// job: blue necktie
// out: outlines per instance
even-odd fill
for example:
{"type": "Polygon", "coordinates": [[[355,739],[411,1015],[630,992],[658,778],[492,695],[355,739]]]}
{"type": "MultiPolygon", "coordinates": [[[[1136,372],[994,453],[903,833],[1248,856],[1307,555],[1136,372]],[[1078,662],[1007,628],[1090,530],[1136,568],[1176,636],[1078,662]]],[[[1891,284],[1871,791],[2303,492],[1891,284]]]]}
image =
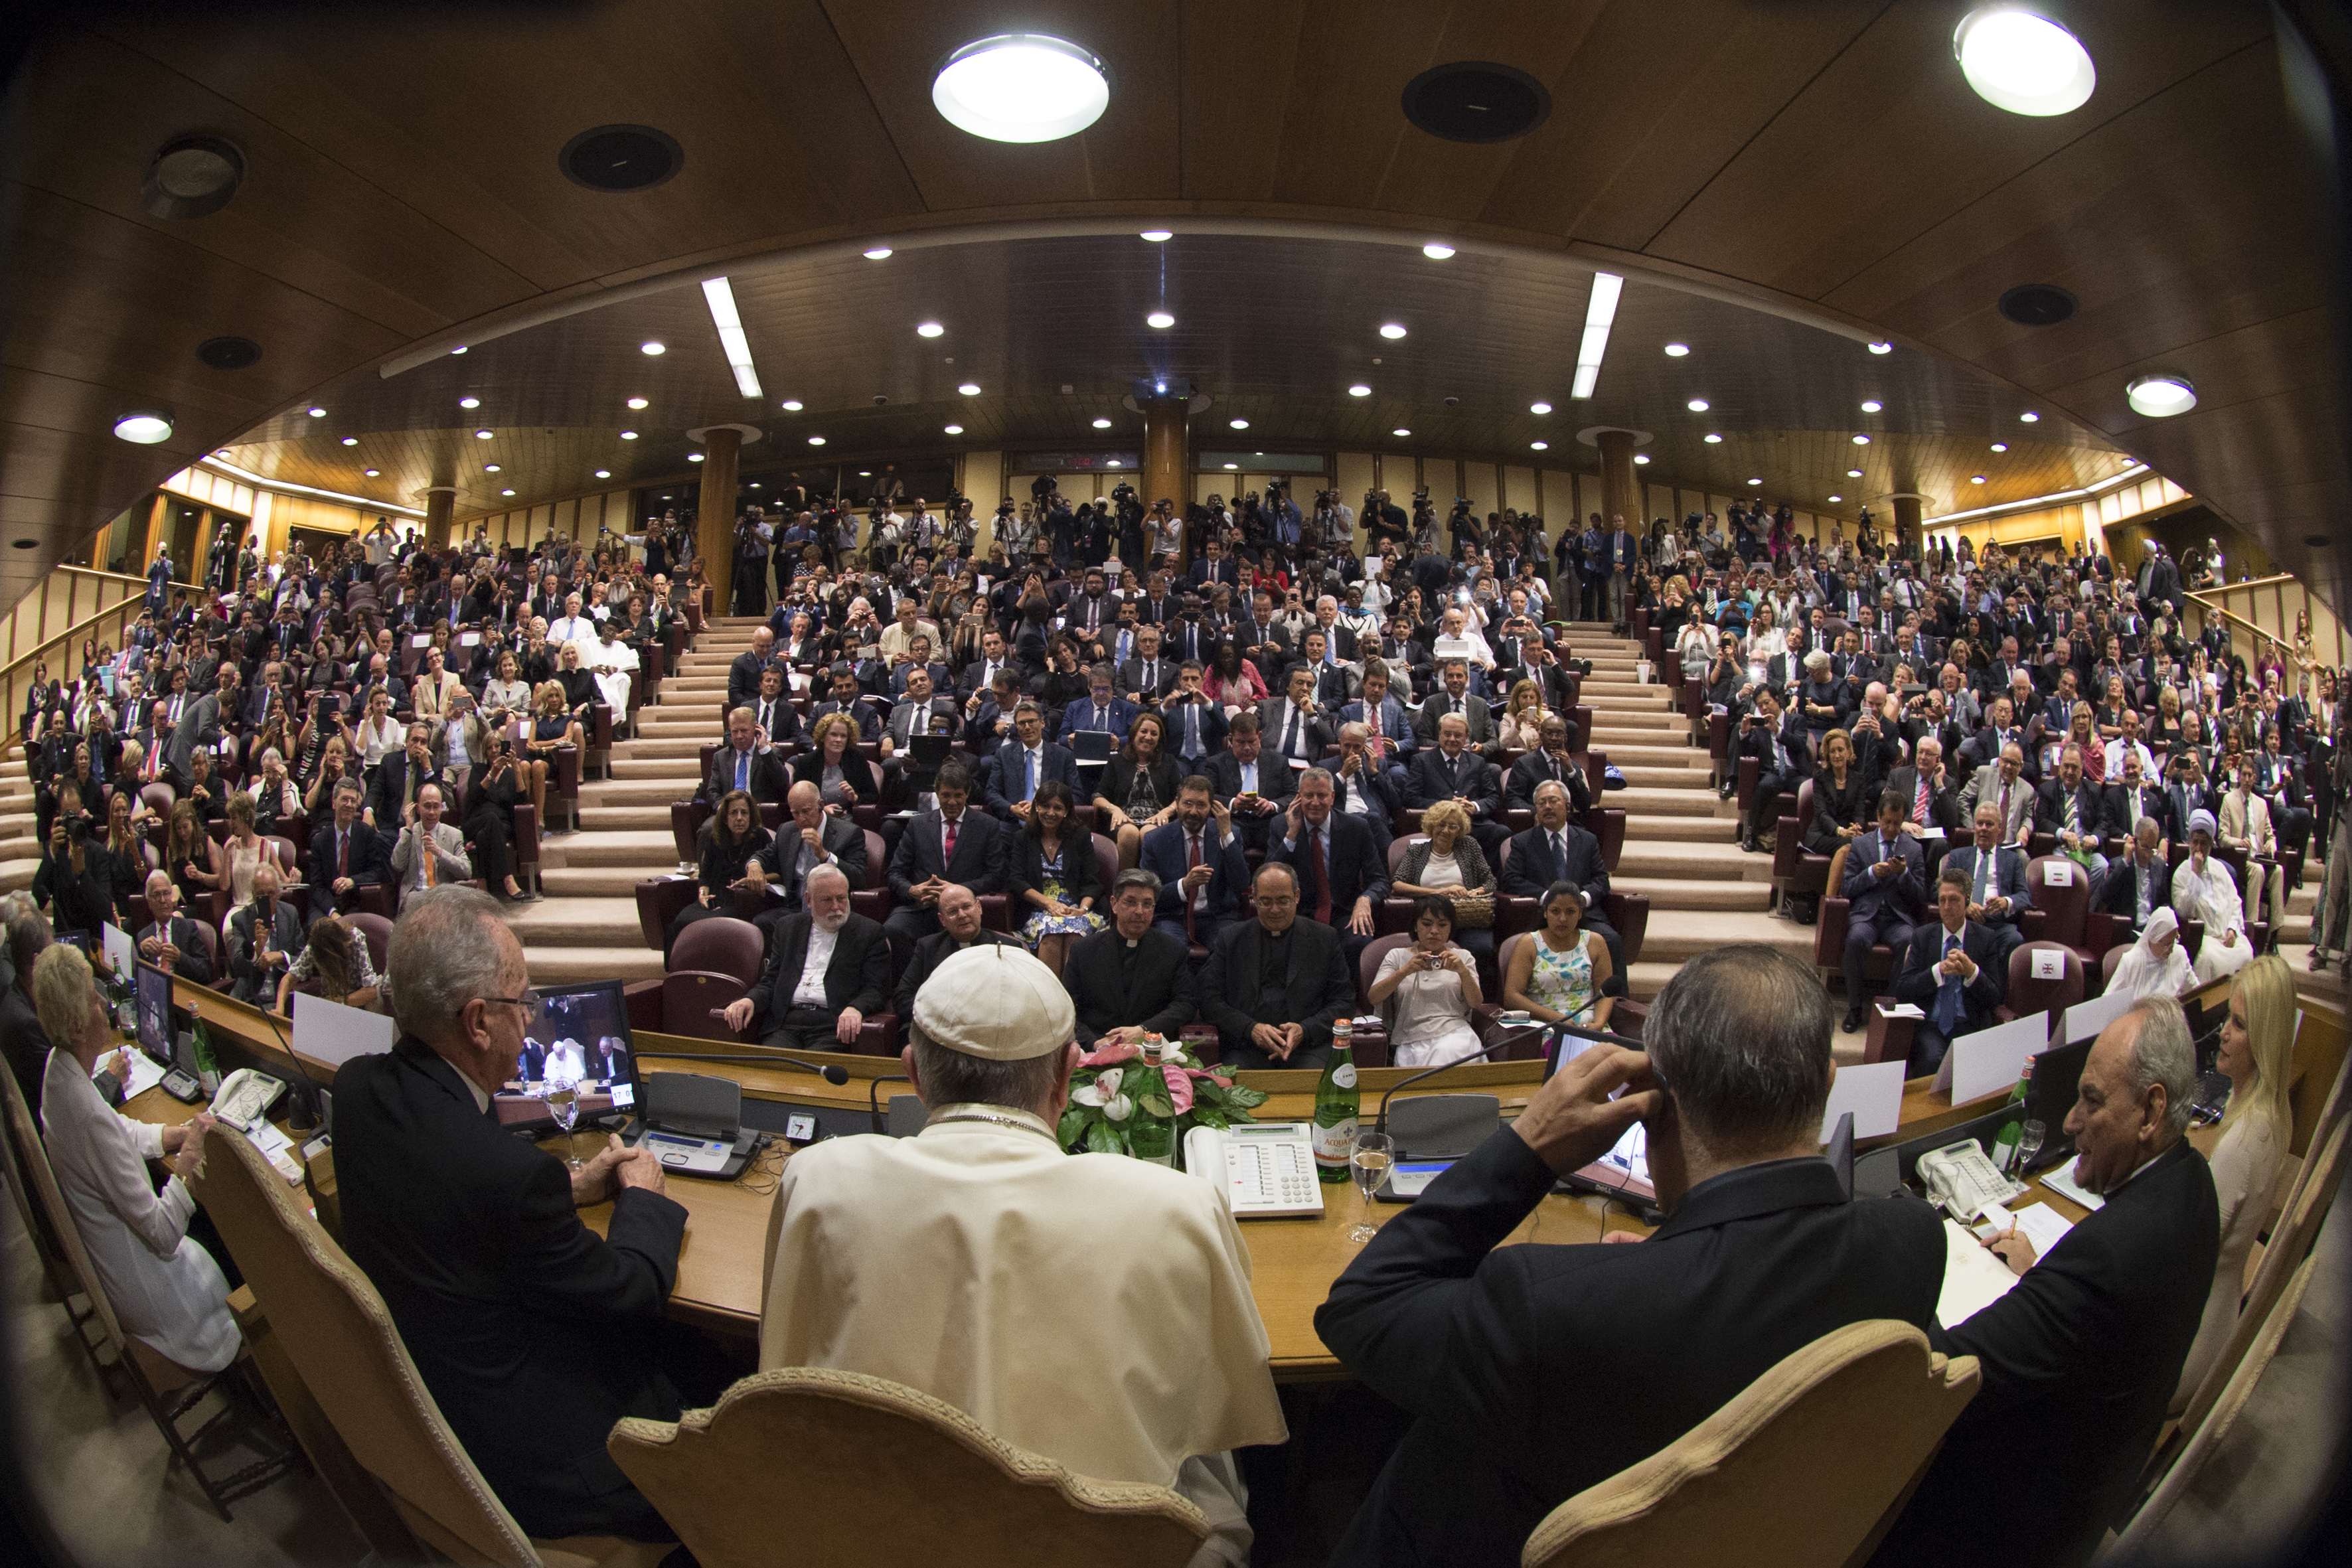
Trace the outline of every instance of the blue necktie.
{"type": "Polygon", "coordinates": [[[740,790],[748,790],[748,753],[739,752],[736,772],[736,788],[740,790]]]}
{"type": "MultiPolygon", "coordinates": [[[[1962,986],[1958,977],[1952,976],[1941,981],[1934,1005],[1933,1021],[1937,1031],[1948,1040],[1957,1026],[1960,1014],[1962,986]]],[[[1961,937],[1948,932],[1944,940],[1943,953],[1948,957],[1953,949],[1961,945],[1961,937]]]]}
{"type": "Polygon", "coordinates": [[[1037,787],[1037,753],[1033,750],[1024,750],[1026,782],[1023,798],[1024,802],[1034,800],[1037,787]]]}

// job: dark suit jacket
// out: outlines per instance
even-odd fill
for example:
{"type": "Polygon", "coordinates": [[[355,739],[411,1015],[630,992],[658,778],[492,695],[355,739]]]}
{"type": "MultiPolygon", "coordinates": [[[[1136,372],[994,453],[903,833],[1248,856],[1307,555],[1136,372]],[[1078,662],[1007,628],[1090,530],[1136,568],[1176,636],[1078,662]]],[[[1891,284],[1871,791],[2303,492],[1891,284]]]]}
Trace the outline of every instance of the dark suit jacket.
{"type": "MultiPolygon", "coordinates": [[[[1555,763],[1549,753],[1532,750],[1514,761],[1502,786],[1502,804],[1505,809],[1532,809],[1534,791],[1543,783],[1554,781],[1555,763]]],[[[1580,765],[1558,768],[1558,781],[1570,792],[1571,819],[1580,819],[1591,808],[1592,799],[1588,775],[1580,765]]]]}
{"type": "MultiPolygon", "coordinates": [[[[772,840],[757,858],[785,908],[798,911],[803,903],[798,868],[801,842],[798,827],[788,816],[772,840]]],[[[847,817],[827,815],[820,836],[846,878],[853,891],[867,888],[871,874],[865,832],[847,817]]]]}
{"type": "Polygon", "coordinates": [[[1315,1321],[1319,1334],[1370,1390],[1408,1410],[1415,1419],[1332,1559],[1349,1564],[1514,1568],[1528,1533],[1558,1502],[1660,1450],[1705,1419],[1780,1360],[1832,1330],[1864,1320],[1892,1318],[1931,1328],[1945,1247],[1935,1214],[1911,1197],[1848,1201],[1825,1161],[1781,1160],[1727,1172],[1692,1189],[1666,1223],[1642,1247],[1498,1246],[1553,1186],[1553,1172],[1507,1129],[1457,1163],[1390,1220],[1336,1282],[1315,1321]],[[1638,1399],[1591,1373],[1576,1346],[1607,1345],[1622,1365],[1644,1369],[1638,1399]]]}
{"type": "Polygon", "coordinates": [[[1175,803],[1184,773],[1172,754],[1162,750],[1146,770],[1139,770],[1136,760],[1116,752],[1097,777],[1092,799],[1126,808],[1139,771],[1147,771],[1153,783],[1154,793],[1162,807],[1175,803]]]}
{"type": "MultiPolygon", "coordinates": [[[[1539,826],[1513,836],[1506,845],[1499,885],[1506,895],[1541,898],[1554,879],[1549,835],[1539,826]]],[[[1588,895],[1586,923],[1606,919],[1602,910],[1611,886],[1597,837],[1571,822],[1563,830],[1567,866],[1558,874],[1588,895]]]]}
{"type": "Polygon", "coordinates": [[[1448,783],[1444,751],[1433,744],[1417,751],[1406,771],[1404,790],[1405,803],[1410,808],[1423,809],[1440,800],[1459,795],[1473,803],[1472,814],[1475,818],[1492,818],[1501,809],[1495,768],[1479,756],[1474,745],[1461,752],[1458,765],[1459,783],[1448,783]]]}
{"type": "Polygon", "coordinates": [[[769,661],[761,660],[757,654],[747,649],[731,662],[730,667],[726,710],[730,711],[736,707],[743,705],[758,695],[761,674],[769,661]]]}
{"type": "MultiPolygon", "coordinates": [[[[1025,784],[1026,761],[1024,748],[1016,739],[1004,741],[991,751],[982,768],[980,781],[982,799],[988,809],[1003,817],[1011,817],[1013,805],[1021,798],[1025,784]]],[[[1079,781],[1075,755],[1069,749],[1048,738],[1040,741],[1039,784],[1057,781],[1070,787],[1074,801],[1087,799],[1087,792],[1079,781]]]]}
{"type": "MultiPolygon", "coordinates": [[[[1297,793],[1297,770],[1291,768],[1284,758],[1262,748],[1258,761],[1258,795],[1264,799],[1282,805],[1297,793]]],[[[1205,775],[1211,779],[1214,797],[1228,806],[1241,791],[1242,763],[1229,750],[1211,755],[1205,762],[1205,775]]]]}
{"type": "Polygon", "coordinates": [[[1182,939],[1155,929],[1139,938],[1131,959],[1127,956],[1125,939],[1115,929],[1097,932],[1074,944],[1066,962],[1064,978],[1074,1003],[1077,1040],[1090,1048],[1103,1033],[1118,1026],[1139,1026],[1171,1037],[1195,1019],[1198,1008],[1189,950],[1182,939]]]}
{"type": "Polygon", "coordinates": [[[226,954],[234,982],[234,993],[239,999],[266,1005],[274,1005],[276,983],[307,946],[304,928],[291,903],[281,899],[267,934],[269,945],[284,955],[287,964],[264,973],[255,961],[258,905],[250,902],[231,915],[226,934],[226,954]]]}
{"type": "Polygon", "coordinates": [[[47,1058],[52,1047],[24,984],[12,982],[0,989],[0,1043],[37,1126],[38,1122],[47,1058]]]}
{"type": "MultiPolygon", "coordinates": [[[[772,747],[764,752],[755,751],[748,762],[749,790],[756,804],[782,803],[793,781],[782,755],[772,747]]],[[[735,785],[737,755],[731,743],[721,745],[714,754],[702,785],[702,797],[714,807],[735,785]]]]}
{"type": "MultiPolygon", "coordinates": [[[[853,1007],[869,1016],[885,1009],[889,998],[891,954],[880,923],[853,912],[839,933],[824,978],[828,1007],[835,1013],[853,1007]]],[[[780,1025],[793,1007],[792,996],[806,959],[813,921],[807,913],[798,913],[779,923],[761,975],[750,993],[755,1005],[750,1031],[755,1037],[780,1025]]]]}
{"type": "MultiPolygon", "coordinates": [[[[1180,821],[1172,821],[1145,834],[1140,843],[1139,867],[1158,876],[1161,881],[1154,919],[1181,925],[1185,917],[1185,897],[1178,885],[1187,871],[1188,848],[1185,826],[1180,821]]],[[[1202,829],[1202,858],[1213,870],[1205,892],[1204,914],[1212,922],[1232,919],[1250,884],[1250,870],[1237,836],[1227,836],[1219,843],[1219,829],[1213,818],[1202,829]]]]}
{"type": "Polygon", "coordinates": [[[687,1213],[675,1200],[637,1188],[618,1193],[603,1238],[580,1222],[562,1161],[508,1134],[477,1107],[463,1078],[417,1040],[404,1037],[391,1053],[354,1058],[334,1078],[336,1161],[345,1250],[380,1291],[421,1376],[461,1444],[526,1533],[544,1537],[647,1526],[654,1512],[607,1456],[604,1439],[624,1415],[675,1420],[680,1397],[647,1354],[673,1284],[687,1213]]]}
{"type": "Polygon", "coordinates": [[[910,818],[897,846],[887,875],[895,901],[913,905],[912,887],[937,875],[963,885],[977,894],[1002,893],[1005,886],[1005,864],[1010,831],[1001,820],[968,806],[960,819],[958,841],[952,864],[942,865],[943,818],[936,808],[910,818]]]}
{"type": "MultiPolygon", "coordinates": [[[[2137,830],[2137,820],[2131,820],[2124,784],[2117,783],[2105,786],[2102,831],[2109,837],[2128,838],[2137,830]]],[[[2151,783],[2144,782],[2140,792],[2141,814],[2158,822],[2160,835],[2168,839],[2185,837],[2173,820],[2168,794],[2151,783]]]]}
{"type": "MultiPolygon", "coordinates": [[[[1962,930],[1962,948],[1979,968],[1975,980],[1963,987],[1961,1015],[1953,1032],[1955,1036],[1990,1026],[2006,993],[2006,973],[1994,959],[1994,939],[1986,926],[1978,921],[1968,921],[1962,930]]],[[[1935,969],[1941,961],[1946,932],[1939,919],[1931,914],[1915,930],[1910,946],[1900,961],[1890,990],[1896,1000],[1918,1005],[1932,1022],[1935,998],[1941,981],[1935,969]]]]}
{"type": "MultiPolygon", "coordinates": [[[[1991,896],[2008,897],[2011,901],[2010,912],[1993,919],[1995,922],[2014,925],[2021,921],[2024,910],[2032,906],[2031,889],[2026,874],[2026,857],[2012,845],[1996,846],[1994,868],[1991,873],[1991,896]]],[[[1978,868],[1979,852],[1972,841],[1952,850],[1943,863],[1943,869],[1959,869],[1970,878],[1972,900],[1978,868]]]]}
{"type": "MultiPolygon", "coordinates": [[[[906,967],[899,975],[893,1003],[896,1014],[902,1020],[910,1017],[917,992],[944,960],[968,944],[958,943],[950,933],[942,929],[917,942],[906,967]]],[[[1017,938],[983,928],[977,933],[971,945],[994,943],[1015,944],[1017,938]]]]}
{"type": "MultiPolygon", "coordinates": [[[[2137,913],[2136,879],[2137,867],[2128,854],[2110,862],[2101,888],[2097,909],[2131,921],[2137,913]]],[[[2150,910],[2169,905],[2171,894],[2172,867],[2160,854],[2154,862],[2154,886],[2150,910]]]]}
{"type": "Polygon", "coordinates": [[[1280,1006],[1264,1006],[1259,984],[1261,942],[1265,932],[1259,920],[1238,921],[1220,932],[1199,978],[1197,990],[1202,1018],[1218,1027],[1223,1053],[1230,1063],[1235,1052],[1256,1049],[1249,1036],[1255,1024],[1299,1023],[1305,1036],[1291,1065],[1303,1067],[1302,1056],[1328,1048],[1333,1021],[1352,1012],[1358,993],[1337,929],[1301,916],[1289,927],[1290,961],[1280,1006]]]}
{"type": "Polygon", "coordinates": [[[2218,1205],[2208,1162],[2182,1139],[2077,1225],[2000,1299],[1948,1331],[1927,1324],[1932,1348],[1948,1354],[1979,1357],[1982,1384],[1872,1562],[1890,1565],[1979,1564],[1995,1561],[2025,1568],[2084,1563],[2131,1496],[2196,1333],[2220,1248],[2218,1205]]]}
{"type": "MultiPolygon", "coordinates": [[[[391,837],[356,819],[350,831],[349,875],[359,887],[380,885],[387,877],[391,837]]],[[[331,818],[322,828],[313,829],[309,847],[309,880],[316,897],[332,898],[331,885],[339,875],[336,828],[331,818]]]]}
{"type": "Polygon", "coordinates": [[[179,956],[173,973],[197,984],[210,985],[215,978],[209,954],[212,950],[205,942],[195,921],[183,914],[174,914],[167,930],[153,922],[134,934],[134,942],[142,943],[152,935],[178,949],[179,956]]]}
{"type": "MultiPolygon", "coordinates": [[[[1946,786],[1940,793],[1931,789],[1927,818],[1918,820],[1921,827],[1940,826],[1949,836],[1958,830],[1959,825],[1958,812],[1958,788],[1948,767],[1945,773],[1946,786]]],[[[1903,800],[1906,820],[1912,820],[1911,812],[1916,801],[1919,783],[1917,767],[1906,764],[1894,770],[1887,778],[1883,788],[1898,795],[1903,800]]]]}
{"type": "Polygon", "coordinates": [[[1890,912],[1907,924],[1929,919],[1933,905],[1927,892],[1924,850],[1919,841],[1906,835],[1897,837],[1891,852],[1884,848],[1876,828],[1853,840],[1838,895],[1850,901],[1850,921],[1877,921],[1890,912]],[[1891,854],[1901,858],[1906,868],[1900,874],[1885,879],[1877,879],[1871,868],[1891,854]]]}
{"type": "MultiPolygon", "coordinates": [[[[409,756],[405,749],[387,754],[378,766],[368,805],[373,813],[375,826],[383,832],[395,836],[405,822],[401,810],[408,794],[409,756]]],[[[449,798],[448,785],[440,769],[432,769],[415,784],[418,791],[427,783],[440,786],[452,815],[457,803],[449,798]]]]}
{"type": "MultiPolygon", "coordinates": [[[[1369,898],[1376,907],[1387,896],[1390,883],[1385,855],[1364,823],[1334,811],[1325,824],[1329,836],[1330,891],[1333,924],[1344,926],[1358,898],[1369,898]]],[[[1301,920],[1310,919],[1312,911],[1307,905],[1307,872],[1297,864],[1306,848],[1303,836],[1296,846],[1286,845],[1286,818],[1272,818],[1267,854],[1269,860],[1292,866],[1301,878],[1301,920]]]]}

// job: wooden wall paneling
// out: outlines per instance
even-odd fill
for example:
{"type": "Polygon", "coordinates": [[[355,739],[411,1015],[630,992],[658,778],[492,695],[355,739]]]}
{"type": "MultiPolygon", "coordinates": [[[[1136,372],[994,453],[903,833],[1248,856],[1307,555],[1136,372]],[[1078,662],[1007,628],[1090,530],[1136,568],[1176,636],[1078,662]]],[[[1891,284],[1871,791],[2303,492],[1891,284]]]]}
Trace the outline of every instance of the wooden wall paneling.
{"type": "Polygon", "coordinates": [[[1003,456],[1000,450],[967,451],[962,456],[962,471],[960,484],[962,493],[973,501],[975,515],[984,521],[993,515],[996,504],[1010,492],[1004,488],[1003,456]]]}
{"type": "Polygon", "coordinates": [[[1499,504],[1523,513],[1541,511],[1540,489],[1532,465],[1504,465],[1500,471],[1499,504]]]}
{"type": "MultiPolygon", "coordinates": [[[[1370,452],[1341,450],[1336,455],[1334,481],[1342,502],[1356,513],[1355,552],[1360,556],[1368,552],[1369,537],[1366,531],[1363,497],[1377,485],[1378,459],[1370,452]]],[[[1311,513],[1311,508],[1302,506],[1302,510],[1311,513]]]]}
{"type": "MultiPolygon", "coordinates": [[[[1468,461],[1462,464],[1462,494],[1471,501],[1474,514],[1482,521],[1499,509],[1496,486],[1496,466],[1490,462],[1468,461]]],[[[1450,500],[1439,507],[1441,518],[1446,514],[1450,500]]]]}
{"type": "Polygon", "coordinates": [[[1575,475],[1569,471],[1548,468],[1540,471],[1540,510],[1545,524],[1548,538],[1556,539],[1559,529],[1576,515],[1575,475]]]}

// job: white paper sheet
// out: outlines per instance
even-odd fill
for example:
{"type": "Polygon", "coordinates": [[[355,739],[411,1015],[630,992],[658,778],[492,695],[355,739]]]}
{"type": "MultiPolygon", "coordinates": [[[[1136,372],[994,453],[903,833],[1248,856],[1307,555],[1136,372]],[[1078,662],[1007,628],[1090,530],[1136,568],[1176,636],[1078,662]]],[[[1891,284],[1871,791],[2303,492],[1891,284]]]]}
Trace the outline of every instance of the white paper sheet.
{"type": "Polygon", "coordinates": [[[2060,1044],[2071,1045],[2095,1037],[2132,1005],[2134,998],[2125,993],[2117,992],[2084,1001],[2065,1009],[2061,1016],[2060,1044]]]}
{"type": "Polygon", "coordinates": [[[2048,1205],[2036,1203],[2016,1211],[2014,1216],[2016,1227],[2033,1246],[2037,1260],[2048,1255],[2051,1250],[2073,1228],[2073,1224],[2048,1205]]]}
{"type": "Polygon", "coordinates": [[[2016,1285],[2018,1277],[1966,1228],[1948,1218],[1943,1223],[1948,1255],[1936,1311],[1939,1324],[1948,1330],[2000,1299],[2016,1285]]]}
{"type": "Polygon", "coordinates": [[[1887,1018],[1906,1018],[1916,1020],[1924,1019],[1926,1015],[1918,1005],[1909,1003],[1880,1003],[1877,1010],[1887,1018]]]}
{"type": "Polygon", "coordinates": [[[2074,1162],[2070,1160],[2062,1163],[2042,1173],[2039,1179],[2046,1186],[2089,1210],[2095,1211],[2104,1206],[2104,1198],[2081,1186],[2074,1178],[2074,1162]]]}
{"type": "Polygon", "coordinates": [[[1939,1082],[1949,1088],[1952,1105],[1960,1106],[2013,1087],[2027,1058],[2047,1047],[2052,1016],[2045,1011],[1954,1038],[1939,1082]]]}
{"type": "Polygon", "coordinates": [[[134,984],[136,945],[131,935],[110,921],[102,926],[103,955],[121,984],[128,985],[134,984]]]}
{"type": "Polygon", "coordinates": [[[1858,1140],[1881,1136],[1897,1131],[1906,1063],[1898,1059],[1838,1068],[1834,1075],[1822,1124],[1822,1140],[1826,1142],[1840,1116],[1850,1110],[1854,1115],[1854,1135],[1858,1140]]]}
{"type": "Polygon", "coordinates": [[[2030,957],[2032,978],[2043,981],[2054,981],[2063,978],[2064,954],[2057,951],[2046,949],[2034,949],[2030,957]]]}
{"type": "Polygon", "coordinates": [[[302,993],[295,994],[290,1043],[299,1054],[338,1066],[360,1055],[390,1053],[397,1037],[393,1018],[302,993]]]}
{"type": "MultiPolygon", "coordinates": [[[[167,1069],[157,1065],[141,1050],[134,1047],[122,1053],[128,1059],[129,1077],[124,1086],[125,1102],[160,1083],[167,1069]]],[[[116,1065],[115,1057],[111,1054],[100,1058],[99,1065],[101,1070],[111,1071],[116,1065]]]]}

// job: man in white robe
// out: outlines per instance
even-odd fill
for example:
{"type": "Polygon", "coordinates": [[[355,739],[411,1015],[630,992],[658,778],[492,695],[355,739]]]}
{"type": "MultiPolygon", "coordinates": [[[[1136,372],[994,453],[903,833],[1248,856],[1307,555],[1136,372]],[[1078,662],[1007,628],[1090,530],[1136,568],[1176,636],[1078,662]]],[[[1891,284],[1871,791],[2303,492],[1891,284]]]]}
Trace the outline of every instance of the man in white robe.
{"type": "Polygon", "coordinates": [[[2204,984],[2245,966],[2255,955],[2245,930],[2244,910],[2238,886],[2228,866],[2212,854],[2217,826],[2213,814],[2200,808],[2190,815],[2189,833],[2190,854],[2173,872],[2171,905],[2184,920],[2200,920],[2204,925],[2203,940],[2194,963],[2198,984],[2204,984]]]}
{"type": "Polygon", "coordinates": [[[592,671],[600,694],[617,720],[625,721],[629,713],[634,672],[641,667],[637,652],[620,638],[621,626],[617,616],[602,623],[595,633],[582,639],[579,644],[583,665],[592,671]]]}
{"type": "Polygon", "coordinates": [[[759,1364],[841,1368],[885,1377],[953,1404],[999,1437],[1095,1479],[1171,1486],[1203,1510],[1212,1531],[1194,1564],[1247,1563],[1251,1536],[1232,1447],[1284,1441],[1287,1433],[1268,1369],[1269,1342],[1249,1287],[1248,1253],[1216,1187],[1188,1174],[1118,1154],[1064,1154],[1055,1133],[1078,1057],[1071,1000],[1054,973],[1022,948],[990,942],[948,957],[917,993],[904,1062],[929,1119],[918,1137],[850,1136],[810,1146],[786,1163],[772,1217],[759,1364]]]}

